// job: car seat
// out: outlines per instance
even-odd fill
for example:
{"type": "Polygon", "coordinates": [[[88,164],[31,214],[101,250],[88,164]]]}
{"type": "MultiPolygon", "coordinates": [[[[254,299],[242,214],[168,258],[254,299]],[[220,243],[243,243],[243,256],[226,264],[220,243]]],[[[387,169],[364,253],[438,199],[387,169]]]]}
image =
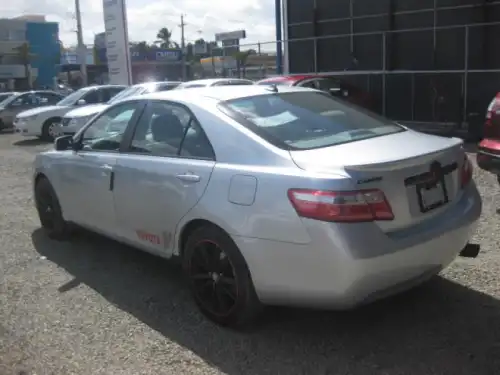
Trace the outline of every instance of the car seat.
{"type": "Polygon", "coordinates": [[[177,116],[172,113],[166,113],[168,114],[163,114],[153,119],[151,126],[151,132],[153,140],[157,143],[152,146],[153,150],[153,154],[159,154],[157,153],[175,155],[178,153],[184,134],[185,129],[177,116]]]}

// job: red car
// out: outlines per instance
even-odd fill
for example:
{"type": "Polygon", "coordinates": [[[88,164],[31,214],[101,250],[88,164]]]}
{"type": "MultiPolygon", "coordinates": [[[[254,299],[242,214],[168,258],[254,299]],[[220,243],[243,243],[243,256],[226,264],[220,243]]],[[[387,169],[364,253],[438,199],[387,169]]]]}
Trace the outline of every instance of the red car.
{"type": "Polygon", "coordinates": [[[486,119],[483,131],[483,139],[478,146],[477,157],[477,162],[479,167],[496,175],[500,184],[500,91],[490,104],[487,110],[486,119]]]}
{"type": "Polygon", "coordinates": [[[373,109],[373,103],[369,94],[358,88],[350,84],[341,81],[334,77],[326,75],[310,74],[312,75],[286,75],[267,78],[256,82],[257,85],[276,85],[299,86],[317,89],[325,91],[335,96],[341,97],[350,102],[357,104],[366,108],[373,109]]]}

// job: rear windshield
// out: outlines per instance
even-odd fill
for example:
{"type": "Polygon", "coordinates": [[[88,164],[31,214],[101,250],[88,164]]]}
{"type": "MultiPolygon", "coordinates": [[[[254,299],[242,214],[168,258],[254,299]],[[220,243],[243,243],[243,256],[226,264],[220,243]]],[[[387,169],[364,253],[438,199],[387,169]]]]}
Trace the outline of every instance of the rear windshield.
{"type": "Polygon", "coordinates": [[[231,100],[221,103],[221,109],[236,120],[240,122],[271,143],[282,148],[300,150],[325,147],[405,131],[405,129],[397,124],[362,108],[340,100],[322,92],[312,92],[300,92],[269,94],[231,100]]]}
{"type": "Polygon", "coordinates": [[[178,83],[161,83],[157,85],[156,90],[157,91],[167,91],[171,90],[175,88],[180,84],[178,83]]]}
{"type": "Polygon", "coordinates": [[[208,85],[204,84],[188,84],[184,85],[179,85],[177,88],[181,89],[194,88],[206,87],[208,85]]]}

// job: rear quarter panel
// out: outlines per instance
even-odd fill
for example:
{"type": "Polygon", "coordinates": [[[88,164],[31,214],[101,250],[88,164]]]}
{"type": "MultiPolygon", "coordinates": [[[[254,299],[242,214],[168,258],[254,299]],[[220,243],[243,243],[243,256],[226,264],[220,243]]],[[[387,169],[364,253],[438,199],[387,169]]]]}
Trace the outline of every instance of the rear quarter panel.
{"type": "Polygon", "coordinates": [[[191,220],[201,218],[212,222],[227,231],[230,235],[300,244],[308,244],[311,240],[307,231],[288,198],[287,192],[291,188],[330,189],[339,188],[348,188],[350,181],[341,175],[307,173],[296,167],[262,167],[254,166],[248,167],[237,165],[218,163],[214,169],[208,187],[198,205],[183,218],[179,226],[179,230],[191,220]],[[231,182],[234,176],[252,176],[257,180],[255,198],[251,205],[234,204],[229,200],[231,182]]]}

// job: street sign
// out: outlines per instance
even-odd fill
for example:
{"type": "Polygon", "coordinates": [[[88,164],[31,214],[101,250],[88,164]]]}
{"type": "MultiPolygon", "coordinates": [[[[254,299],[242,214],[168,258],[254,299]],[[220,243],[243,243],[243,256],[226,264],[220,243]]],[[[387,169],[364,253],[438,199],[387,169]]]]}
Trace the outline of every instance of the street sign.
{"type": "Polygon", "coordinates": [[[245,39],[246,37],[246,31],[244,30],[239,30],[235,31],[220,33],[215,34],[215,40],[218,41],[231,40],[238,39],[245,39]]]}

